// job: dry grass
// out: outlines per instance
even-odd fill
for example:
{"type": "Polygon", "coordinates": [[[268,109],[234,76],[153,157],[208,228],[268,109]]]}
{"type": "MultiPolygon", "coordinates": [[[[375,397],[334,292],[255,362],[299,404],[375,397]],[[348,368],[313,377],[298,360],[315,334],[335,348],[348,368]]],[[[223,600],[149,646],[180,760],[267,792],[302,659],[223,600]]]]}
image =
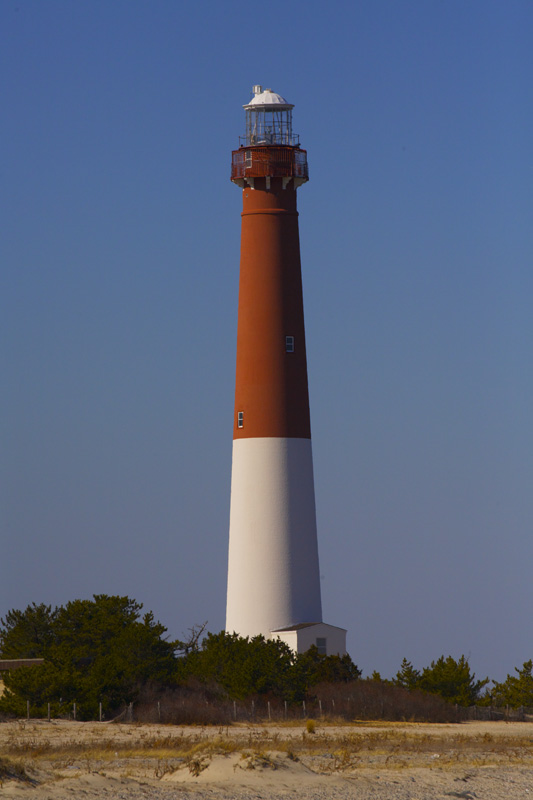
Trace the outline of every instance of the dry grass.
{"type": "Polygon", "coordinates": [[[290,759],[302,761],[317,772],[344,772],[363,766],[370,769],[442,768],[494,765],[533,765],[533,727],[519,723],[487,723],[494,733],[461,725],[431,726],[387,723],[373,724],[331,725],[323,721],[303,722],[298,725],[265,725],[177,729],[173,726],[129,725],[99,727],[91,723],[55,723],[37,725],[9,723],[0,724],[0,780],[13,779],[25,780],[37,768],[59,773],[68,769],[93,772],[112,769],[126,775],[136,770],[157,778],[184,765],[194,774],[202,772],[214,756],[239,752],[251,766],[269,762],[271,752],[283,753],[290,759]],[[499,734],[507,724],[504,736],[499,734]]]}
{"type": "Polygon", "coordinates": [[[32,782],[26,771],[26,768],[23,761],[13,759],[0,756],[0,787],[8,780],[15,780],[27,782],[32,782]]]}

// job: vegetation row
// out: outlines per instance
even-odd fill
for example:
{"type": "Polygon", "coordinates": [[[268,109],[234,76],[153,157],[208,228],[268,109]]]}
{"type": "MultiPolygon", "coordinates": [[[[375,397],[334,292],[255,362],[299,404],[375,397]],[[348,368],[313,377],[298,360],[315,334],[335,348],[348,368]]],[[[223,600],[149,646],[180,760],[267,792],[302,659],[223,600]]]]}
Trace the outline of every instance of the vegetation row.
{"type": "Polygon", "coordinates": [[[533,660],[527,662],[501,683],[477,680],[466,658],[441,657],[420,671],[405,658],[393,680],[382,680],[377,672],[365,680],[349,656],[323,656],[314,647],[302,654],[295,654],[280,640],[267,640],[260,636],[250,639],[224,633],[204,635],[205,625],[192,628],[186,641],[168,641],[165,628],[150,612],[142,614],[142,605],[127,597],[95,595],[92,600],[76,600],[58,608],[35,603],[23,610],[10,610],[0,622],[0,659],[44,658],[43,665],[14,670],[4,673],[5,691],[0,700],[0,714],[26,716],[29,702],[31,716],[68,716],[76,702],[78,719],[97,719],[101,708],[108,719],[135,702],[138,717],[177,722],[209,721],[218,723],[256,714],[277,719],[306,715],[306,704],[316,713],[351,718],[415,719],[440,721],[458,719],[458,708],[473,706],[533,707],[533,660]]]}

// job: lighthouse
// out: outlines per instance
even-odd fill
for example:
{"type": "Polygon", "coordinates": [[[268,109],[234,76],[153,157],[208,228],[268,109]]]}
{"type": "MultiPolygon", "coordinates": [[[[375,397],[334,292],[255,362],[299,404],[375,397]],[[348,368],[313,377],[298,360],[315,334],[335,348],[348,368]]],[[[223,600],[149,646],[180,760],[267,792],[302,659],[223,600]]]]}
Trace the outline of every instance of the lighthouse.
{"type": "Polygon", "coordinates": [[[292,104],[270,89],[254,86],[252,99],[245,106],[246,127],[239,148],[232,153],[231,180],[241,188],[243,195],[231,492],[226,631],[240,635],[282,639],[297,653],[315,645],[322,654],[345,654],[346,630],[323,623],[315,503],[297,203],[297,189],[308,181],[307,155],[292,128],[292,104]]]}

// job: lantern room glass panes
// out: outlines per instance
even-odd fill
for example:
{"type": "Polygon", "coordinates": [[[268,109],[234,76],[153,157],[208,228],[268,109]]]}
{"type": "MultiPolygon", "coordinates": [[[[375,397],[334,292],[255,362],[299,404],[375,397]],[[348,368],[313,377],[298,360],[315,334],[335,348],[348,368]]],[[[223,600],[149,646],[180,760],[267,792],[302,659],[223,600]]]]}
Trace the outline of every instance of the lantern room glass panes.
{"type": "Polygon", "coordinates": [[[264,107],[259,106],[246,109],[246,144],[250,146],[265,145],[294,145],[298,143],[298,137],[292,134],[292,109],[276,109],[268,106],[264,107]]]}

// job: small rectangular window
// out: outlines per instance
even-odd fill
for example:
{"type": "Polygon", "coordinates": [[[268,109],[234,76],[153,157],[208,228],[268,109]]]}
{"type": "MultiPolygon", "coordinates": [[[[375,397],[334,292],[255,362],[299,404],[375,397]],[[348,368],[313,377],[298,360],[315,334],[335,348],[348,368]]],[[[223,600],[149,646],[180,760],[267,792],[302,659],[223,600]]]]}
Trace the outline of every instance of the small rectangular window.
{"type": "Polygon", "coordinates": [[[322,655],[327,655],[327,639],[325,638],[320,637],[316,638],[316,646],[319,654],[322,655]]]}
{"type": "Polygon", "coordinates": [[[286,336],[285,339],[285,348],[287,353],[293,353],[294,351],[294,336],[286,336]]]}
{"type": "Polygon", "coordinates": [[[245,166],[249,169],[252,165],[252,151],[248,150],[245,155],[245,166]]]}
{"type": "Polygon", "coordinates": [[[244,412],[240,411],[238,413],[238,417],[237,421],[238,425],[238,428],[243,428],[244,418],[244,412]]]}

